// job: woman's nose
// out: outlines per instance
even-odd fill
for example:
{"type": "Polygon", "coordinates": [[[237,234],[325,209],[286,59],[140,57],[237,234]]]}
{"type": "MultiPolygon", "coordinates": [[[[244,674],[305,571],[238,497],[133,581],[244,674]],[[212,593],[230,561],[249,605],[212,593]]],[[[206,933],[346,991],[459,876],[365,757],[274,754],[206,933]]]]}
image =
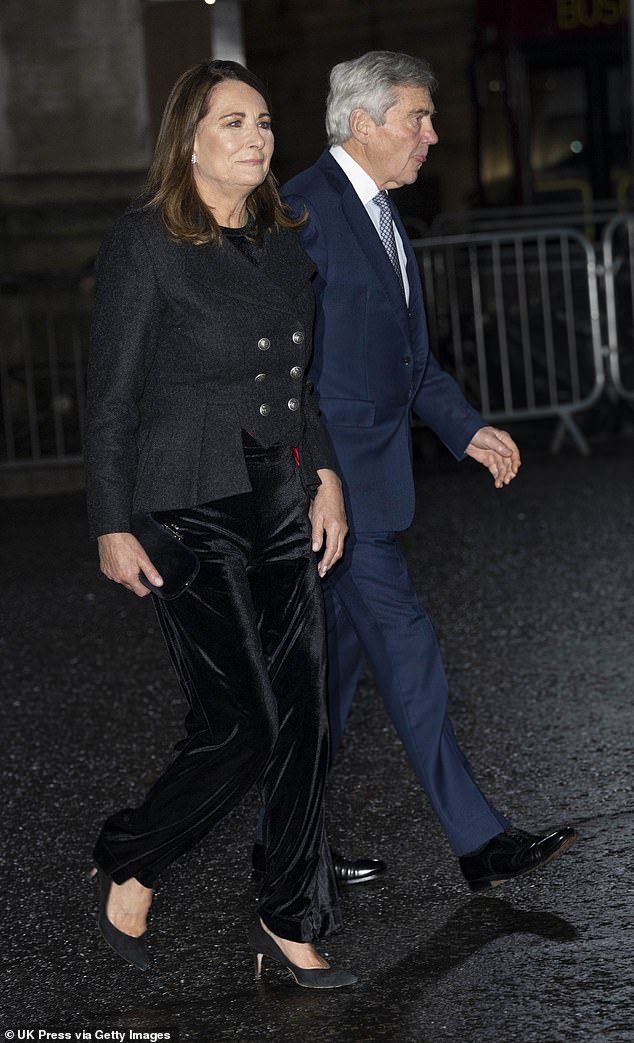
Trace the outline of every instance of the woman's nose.
{"type": "Polygon", "coordinates": [[[256,124],[252,129],[252,130],[249,136],[249,142],[252,146],[260,149],[264,148],[266,141],[261,128],[256,124]]]}

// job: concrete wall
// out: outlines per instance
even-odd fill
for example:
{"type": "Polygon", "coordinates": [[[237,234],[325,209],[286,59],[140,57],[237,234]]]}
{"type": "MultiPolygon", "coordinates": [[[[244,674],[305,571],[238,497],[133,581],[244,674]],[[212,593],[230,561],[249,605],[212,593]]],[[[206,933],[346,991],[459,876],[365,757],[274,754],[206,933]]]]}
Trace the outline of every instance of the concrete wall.
{"type": "Polygon", "coordinates": [[[136,0],[110,0],[106,3],[66,0],[2,0],[0,19],[0,176],[137,170],[147,163],[149,148],[141,6],[136,0]]]}
{"type": "MultiPolygon", "coordinates": [[[[12,273],[72,272],[91,260],[109,223],[142,188],[159,116],[169,86],[184,67],[209,55],[214,11],[200,0],[2,0],[0,7],[0,276],[12,273]]],[[[336,62],[374,48],[401,50],[429,58],[440,80],[436,124],[440,139],[418,183],[395,196],[403,213],[429,220],[436,212],[468,204],[476,184],[472,105],[468,73],[474,0],[272,0],[242,0],[242,16],[248,64],[266,81],[273,95],[277,144],[274,169],[282,181],[313,161],[325,145],[323,122],[329,68],[336,62]]]]}
{"type": "Polygon", "coordinates": [[[141,188],[151,149],[149,128],[142,23],[141,0],[108,0],[107,4],[86,0],[2,0],[0,7],[0,222],[1,226],[0,273],[4,276],[76,270],[91,260],[110,221],[141,188]]]}

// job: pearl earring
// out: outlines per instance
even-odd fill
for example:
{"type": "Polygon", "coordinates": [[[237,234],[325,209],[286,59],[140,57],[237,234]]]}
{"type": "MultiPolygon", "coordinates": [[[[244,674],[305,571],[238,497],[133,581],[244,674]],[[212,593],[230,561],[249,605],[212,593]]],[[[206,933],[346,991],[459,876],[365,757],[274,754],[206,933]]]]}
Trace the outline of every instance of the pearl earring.
{"type": "Polygon", "coordinates": [[[192,152],[191,161],[192,164],[196,164],[197,162],[197,156],[195,152],[192,152]]]}

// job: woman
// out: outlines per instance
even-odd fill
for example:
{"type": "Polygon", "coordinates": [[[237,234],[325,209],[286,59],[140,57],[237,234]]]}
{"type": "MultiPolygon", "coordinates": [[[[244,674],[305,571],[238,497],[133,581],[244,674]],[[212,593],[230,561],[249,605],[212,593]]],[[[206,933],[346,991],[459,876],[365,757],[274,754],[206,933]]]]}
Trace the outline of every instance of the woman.
{"type": "Polygon", "coordinates": [[[287,966],[301,986],[325,988],[353,983],[355,976],[327,964],[311,943],[340,927],[340,910],[324,827],[323,794],[329,752],[324,703],[324,630],[319,579],[341,556],[346,527],[340,484],[305,378],[312,320],[311,264],[299,245],[269,169],[273,146],[270,111],[261,82],[236,62],[210,61],[188,70],[175,85],[166,107],[149,178],[148,198],[119,219],[99,255],[89,388],[86,455],[89,515],[103,574],[144,598],[154,587],[156,609],[170,655],[189,704],[186,738],[178,744],[176,757],[137,808],[122,810],[108,818],[95,845],[102,933],[123,959],[147,968],[146,918],[158,874],[211,829],[256,783],[268,812],[267,868],[259,903],[260,918],[248,936],[260,969],[264,954],[287,966]],[[195,579],[177,597],[161,598],[161,560],[153,560],[142,540],[156,522],[163,539],[200,567],[195,579]]]}

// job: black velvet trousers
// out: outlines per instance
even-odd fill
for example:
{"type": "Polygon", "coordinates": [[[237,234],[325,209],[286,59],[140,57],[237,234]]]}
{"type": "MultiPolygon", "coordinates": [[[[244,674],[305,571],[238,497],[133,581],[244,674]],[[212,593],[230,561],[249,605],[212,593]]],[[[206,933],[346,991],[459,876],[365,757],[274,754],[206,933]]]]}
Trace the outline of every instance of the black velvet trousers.
{"type": "Polygon", "coordinates": [[[249,442],[244,448],[253,491],[185,510],[156,513],[155,518],[169,525],[200,558],[200,570],[190,589],[173,601],[154,600],[169,652],[189,705],[185,738],[176,746],[176,756],[137,808],[121,810],[106,821],[95,847],[95,860],[118,884],[133,876],[150,888],[164,868],[199,840],[256,784],[268,813],[266,848],[268,866],[260,894],[259,915],[272,932],[293,941],[312,941],[339,929],[341,922],[337,891],[324,826],[324,793],[329,751],[325,687],[325,635],[322,598],[307,516],[308,502],[291,449],[278,446],[268,449],[249,442]]]}

